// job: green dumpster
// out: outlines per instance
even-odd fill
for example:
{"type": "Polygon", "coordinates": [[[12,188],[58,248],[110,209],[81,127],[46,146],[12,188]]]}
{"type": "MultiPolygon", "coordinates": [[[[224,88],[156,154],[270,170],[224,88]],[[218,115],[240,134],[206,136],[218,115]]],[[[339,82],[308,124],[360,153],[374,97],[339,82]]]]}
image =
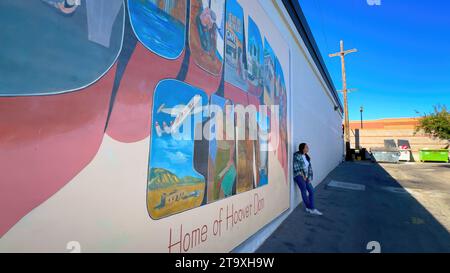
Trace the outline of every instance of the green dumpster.
{"type": "Polygon", "coordinates": [[[444,162],[448,162],[448,159],[449,153],[448,149],[420,149],[419,154],[419,158],[421,162],[427,161],[444,162]]]}

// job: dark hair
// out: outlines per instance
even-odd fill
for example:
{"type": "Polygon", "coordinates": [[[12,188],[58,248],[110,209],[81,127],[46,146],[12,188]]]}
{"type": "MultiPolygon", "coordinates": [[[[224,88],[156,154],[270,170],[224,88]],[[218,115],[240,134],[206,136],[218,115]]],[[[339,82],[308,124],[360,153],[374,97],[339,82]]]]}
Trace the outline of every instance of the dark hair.
{"type": "Polygon", "coordinates": [[[309,163],[310,161],[311,160],[309,155],[306,153],[304,153],[305,146],[308,144],[305,143],[301,143],[299,146],[299,151],[300,153],[305,155],[305,156],[308,161],[309,163]]]}

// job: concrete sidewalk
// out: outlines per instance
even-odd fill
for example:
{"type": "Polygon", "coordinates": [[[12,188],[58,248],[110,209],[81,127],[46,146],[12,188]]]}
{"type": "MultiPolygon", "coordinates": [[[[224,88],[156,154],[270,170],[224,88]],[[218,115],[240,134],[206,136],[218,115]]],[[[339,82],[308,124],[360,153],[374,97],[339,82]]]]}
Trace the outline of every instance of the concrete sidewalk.
{"type": "Polygon", "coordinates": [[[367,244],[372,241],[380,242],[382,252],[450,252],[450,175],[450,164],[378,164],[366,162],[341,163],[316,189],[316,207],[323,212],[325,216],[314,216],[306,213],[302,203],[261,247],[256,251],[261,253],[276,252],[351,252],[365,253],[370,252],[367,248],[367,244]],[[328,183],[333,180],[346,183],[334,183],[337,188],[328,183]]]}

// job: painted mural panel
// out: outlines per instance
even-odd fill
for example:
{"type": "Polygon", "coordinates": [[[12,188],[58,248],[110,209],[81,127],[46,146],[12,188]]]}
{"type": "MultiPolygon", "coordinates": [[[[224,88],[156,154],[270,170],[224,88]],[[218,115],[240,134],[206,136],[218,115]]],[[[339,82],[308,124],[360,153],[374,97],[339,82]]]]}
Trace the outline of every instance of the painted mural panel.
{"type": "Polygon", "coordinates": [[[275,86],[274,91],[272,97],[273,103],[276,105],[280,105],[281,94],[281,90],[282,74],[281,66],[277,57],[275,55],[275,86]]]}
{"type": "Polygon", "coordinates": [[[222,69],[223,62],[224,48],[225,18],[225,0],[191,0],[191,11],[190,33],[189,38],[191,53],[197,65],[208,72],[214,75],[219,75],[222,69]]]}
{"type": "Polygon", "coordinates": [[[234,137],[234,133],[227,132],[227,122],[234,121],[234,115],[235,115],[231,101],[216,95],[211,95],[211,104],[221,109],[222,115],[215,113],[211,113],[211,119],[215,119],[216,121],[212,123],[211,132],[216,135],[210,142],[208,189],[208,203],[210,203],[236,194],[236,178],[237,174],[236,163],[236,141],[234,137]]]}
{"type": "Polygon", "coordinates": [[[258,133],[257,149],[259,158],[258,165],[258,173],[257,185],[258,187],[266,185],[270,182],[268,181],[269,177],[269,166],[268,159],[269,155],[268,140],[267,136],[270,130],[270,118],[268,113],[260,111],[258,114],[257,118],[259,134],[258,133]]]}
{"type": "Polygon", "coordinates": [[[264,61],[264,51],[263,44],[259,28],[258,27],[251,17],[248,17],[247,46],[247,62],[248,66],[247,73],[249,93],[258,97],[262,94],[263,90],[263,83],[264,61]]]}
{"type": "Polygon", "coordinates": [[[225,53],[225,81],[239,88],[244,91],[248,90],[247,81],[246,62],[244,24],[244,13],[240,4],[235,0],[226,0],[226,30],[225,53]]]}
{"type": "Polygon", "coordinates": [[[278,157],[284,169],[286,176],[288,171],[287,153],[288,149],[287,144],[288,146],[287,139],[287,94],[286,87],[283,70],[283,69],[277,57],[276,62],[276,88],[274,101],[275,100],[275,105],[279,105],[279,131],[280,129],[279,136],[280,140],[279,145],[279,152],[278,157]]]}
{"type": "Polygon", "coordinates": [[[153,120],[148,177],[148,211],[153,219],[158,219],[200,206],[205,193],[205,177],[196,171],[194,167],[194,142],[197,125],[203,123],[202,106],[207,105],[207,97],[205,93],[198,89],[176,80],[165,80],[159,83],[155,91],[152,116],[153,120]],[[168,92],[172,95],[167,96],[168,92]]]}
{"type": "Polygon", "coordinates": [[[255,154],[256,150],[256,141],[249,139],[250,131],[249,123],[245,121],[244,130],[246,137],[239,135],[239,130],[237,130],[237,185],[236,190],[237,194],[246,192],[254,189],[256,185],[256,181],[255,172],[257,166],[256,159],[257,159],[255,154]]]}
{"type": "Polygon", "coordinates": [[[167,59],[175,59],[180,56],[185,46],[186,18],[186,0],[128,0],[130,18],[135,33],[139,40],[151,51],[167,59]]]}
{"type": "Polygon", "coordinates": [[[275,54],[271,46],[268,41],[264,38],[264,85],[263,102],[267,105],[274,105],[273,95],[274,97],[276,76],[275,73],[275,65],[276,59],[275,54]]]}
{"type": "Polygon", "coordinates": [[[98,1],[94,4],[90,1],[81,1],[79,5],[65,6],[63,0],[6,0],[0,2],[0,16],[1,34],[0,51],[2,55],[0,62],[0,96],[33,95],[61,93],[86,87],[96,81],[106,73],[114,63],[121,49],[123,35],[124,9],[122,0],[98,1]],[[93,13],[98,10],[103,10],[103,17],[98,17],[93,13]]]}

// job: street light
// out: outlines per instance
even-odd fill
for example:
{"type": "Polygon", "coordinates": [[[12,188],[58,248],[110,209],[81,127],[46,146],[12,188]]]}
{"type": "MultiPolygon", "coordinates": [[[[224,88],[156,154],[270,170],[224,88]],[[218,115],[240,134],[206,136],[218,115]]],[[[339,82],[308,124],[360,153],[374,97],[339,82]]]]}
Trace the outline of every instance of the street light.
{"type": "Polygon", "coordinates": [[[362,105],[360,108],[361,123],[361,124],[360,128],[363,129],[363,112],[364,110],[362,105]]]}

